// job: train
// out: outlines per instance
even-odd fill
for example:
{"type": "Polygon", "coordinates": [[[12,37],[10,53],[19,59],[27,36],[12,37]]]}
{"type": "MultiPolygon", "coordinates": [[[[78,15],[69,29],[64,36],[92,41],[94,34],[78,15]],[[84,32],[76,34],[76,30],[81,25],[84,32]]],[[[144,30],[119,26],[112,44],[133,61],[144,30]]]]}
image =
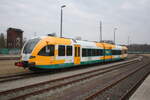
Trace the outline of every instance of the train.
{"type": "Polygon", "coordinates": [[[21,52],[21,57],[19,61],[15,63],[15,65],[20,67],[27,68],[33,71],[37,69],[58,69],[63,68],[74,67],[80,65],[92,64],[99,63],[110,62],[122,60],[127,58],[127,56],[128,48],[125,46],[116,45],[107,43],[96,42],[80,40],[77,40],[69,38],[63,38],[51,36],[44,36],[42,37],[38,37],[28,40],[24,45],[21,52]]]}

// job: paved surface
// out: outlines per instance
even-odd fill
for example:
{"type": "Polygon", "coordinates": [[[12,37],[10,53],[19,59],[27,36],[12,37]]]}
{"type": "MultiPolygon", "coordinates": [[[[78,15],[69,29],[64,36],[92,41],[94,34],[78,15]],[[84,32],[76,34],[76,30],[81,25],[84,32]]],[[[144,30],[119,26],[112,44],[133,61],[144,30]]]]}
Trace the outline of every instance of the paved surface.
{"type": "Polygon", "coordinates": [[[8,55],[4,54],[0,54],[0,57],[19,57],[21,55],[10,54],[8,55]]]}
{"type": "Polygon", "coordinates": [[[129,100],[150,100],[150,74],[142,84],[131,97],[129,100]]]}
{"type": "Polygon", "coordinates": [[[18,60],[20,57],[20,55],[4,55],[0,54],[0,60],[18,60]]]}

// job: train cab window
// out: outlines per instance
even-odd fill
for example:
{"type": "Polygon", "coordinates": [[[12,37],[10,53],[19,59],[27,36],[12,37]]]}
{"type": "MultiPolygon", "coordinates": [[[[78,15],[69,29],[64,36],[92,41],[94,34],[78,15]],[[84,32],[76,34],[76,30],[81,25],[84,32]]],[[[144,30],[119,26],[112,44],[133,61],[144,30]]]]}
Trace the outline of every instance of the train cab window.
{"type": "Polygon", "coordinates": [[[30,39],[25,45],[23,51],[23,53],[27,54],[31,53],[34,48],[36,45],[40,40],[39,38],[34,38],[36,39],[30,39]]]}
{"type": "Polygon", "coordinates": [[[72,46],[68,46],[66,47],[67,51],[66,49],[66,55],[68,56],[72,56],[72,46]]]}
{"type": "Polygon", "coordinates": [[[38,55],[43,56],[54,56],[55,46],[53,45],[48,45],[44,47],[39,51],[38,55]]]}
{"type": "Polygon", "coordinates": [[[58,48],[58,56],[65,56],[65,46],[63,45],[59,45],[58,48]]]}

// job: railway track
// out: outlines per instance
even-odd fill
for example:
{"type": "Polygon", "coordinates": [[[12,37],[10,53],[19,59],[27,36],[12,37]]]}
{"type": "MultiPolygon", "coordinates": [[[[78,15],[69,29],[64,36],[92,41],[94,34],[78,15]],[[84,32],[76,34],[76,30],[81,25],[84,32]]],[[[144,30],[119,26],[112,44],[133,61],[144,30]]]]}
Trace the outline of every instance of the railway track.
{"type": "Polygon", "coordinates": [[[38,73],[30,72],[26,72],[24,73],[14,74],[6,76],[0,76],[0,83],[12,81],[22,79],[28,78],[36,76],[38,76],[38,73]]]}
{"type": "Polygon", "coordinates": [[[114,81],[114,80],[107,85],[101,89],[92,94],[91,94],[84,99],[86,100],[100,100],[104,99],[105,95],[106,96],[108,100],[128,100],[132,94],[137,88],[144,80],[149,74],[150,72],[150,62],[149,62],[150,60],[148,60],[144,63],[143,63],[135,68],[135,70],[133,70],[130,72],[126,74],[121,77],[120,77],[114,81]],[[111,93],[113,90],[114,88],[114,91],[117,90],[117,86],[118,84],[122,84],[126,82],[124,81],[128,81],[128,82],[131,80],[127,79],[133,77],[134,74],[137,74],[140,73],[139,75],[141,76],[138,77],[140,77],[137,81],[136,79],[137,77],[134,76],[134,84],[132,83],[133,85],[125,91],[123,89],[120,91],[123,91],[123,93],[117,94],[119,96],[115,96],[117,95],[115,93],[111,93]],[[142,75],[141,73],[143,73],[143,77],[142,75]],[[116,97],[113,97],[114,96],[116,97]]]}
{"type": "Polygon", "coordinates": [[[48,81],[39,83],[37,84],[30,85],[18,88],[13,89],[0,92],[0,99],[5,100],[11,99],[12,100],[25,99],[29,97],[34,95],[38,95],[42,93],[44,93],[48,91],[54,91],[60,88],[70,85],[80,82],[84,80],[91,79],[89,78],[97,77],[97,76],[112,72],[112,71],[120,69],[125,68],[125,67],[130,65],[130,66],[135,64],[139,62],[142,58],[138,58],[134,60],[133,60],[130,62],[113,66],[106,68],[102,68],[86,72],[70,76],[48,81]]]}
{"type": "MultiPolygon", "coordinates": [[[[53,73],[52,72],[48,72],[44,73],[42,72],[37,73],[33,72],[27,72],[23,73],[19,73],[15,74],[7,75],[0,76],[0,83],[12,81],[16,81],[16,80],[28,78],[33,77],[39,76],[49,74],[53,73]],[[40,73],[40,75],[38,74],[40,73]]],[[[138,56],[139,55],[135,55],[133,56],[132,56],[126,59],[127,60],[134,59],[132,58],[137,58],[138,56]]],[[[78,69],[82,68],[81,69],[86,67],[79,67],[81,68],[78,67],[78,69]]],[[[67,71],[68,71],[72,69],[67,69],[67,71]]],[[[54,73],[57,72],[57,71],[53,71],[54,73]]],[[[59,73],[60,71],[61,70],[58,71],[59,73]]],[[[62,69],[61,71],[63,71],[62,69]]],[[[65,69],[64,70],[65,72],[65,69]]],[[[73,70],[74,70],[74,69],[73,68],[73,70]]]]}

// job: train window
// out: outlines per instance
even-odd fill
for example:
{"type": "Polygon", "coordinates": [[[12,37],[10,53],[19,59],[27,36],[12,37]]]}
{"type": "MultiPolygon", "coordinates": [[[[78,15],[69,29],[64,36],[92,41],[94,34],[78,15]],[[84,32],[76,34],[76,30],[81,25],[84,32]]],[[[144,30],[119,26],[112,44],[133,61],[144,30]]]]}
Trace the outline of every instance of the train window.
{"type": "Polygon", "coordinates": [[[98,54],[99,50],[100,49],[96,49],[96,56],[100,56],[98,55],[99,53],[98,54]]]}
{"type": "Polygon", "coordinates": [[[65,56],[65,46],[61,45],[59,45],[58,48],[58,56],[65,56]]]}
{"type": "Polygon", "coordinates": [[[124,54],[124,50],[123,51],[122,49],[121,54],[124,54]]]}
{"type": "Polygon", "coordinates": [[[66,54],[68,56],[72,56],[72,46],[67,46],[66,49],[67,49],[66,54]]]}
{"type": "Polygon", "coordinates": [[[93,53],[95,54],[92,56],[97,56],[97,49],[94,49],[93,53]]]}
{"type": "Polygon", "coordinates": [[[104,55],[105,50],[100,50],[101,53],[99,54],[104,55]]]}
{"type": "Polygon", "coordinates": [[[80,47],[78,47],[78,57],[80,57],[80,47]]]}
{"type": "Polygon", "coordinates": [[[115,50],[112,50],[112,55],[115,55],[115,50]]]}
{"type": "Polygon", "coordinates": [[[89,50],[89,56],[92,56],[93,53],[91,52],[94,50],[90,49],[89,50]]]}
{"type": "Polygon", "coordinates": [[[85,57],[86,55],[86,49],[83,48],[82,51],[82,57],[85,57]]]}
{"type": "Polygon", "coordinates": [[[117,50],[112,50],[112,55],[118,55],[117,50]]]}
{"type": "Polygon", "coordinates": [[[53,45],[48,45],[48,49],[47,47],[49,55],[50,56],[54,56],[55,46],[53,45]]]}
{"type": "Polygon", "coordinates": [[[43,48],[42,48],[38,54],[38,55],[43,56],[48,56],[48,54],[46,52],[46,47],[45,47],[43,48]]]}
{"type": "Polygon", "coordinates": [[[77,54],[77,47],[75,47],[75,57],[79,56],[77,54]]]}
{"type": "Polygon", "coordinates": [[[94,49],[91,49],[91,56],[94,56],[94,49]]]}
{"type": "Polygon", "coordinates": [[[121,50],[112,50],[112,55],[121,55],[121,50]]]}
{"type": "Polygon", "coordinates": [[[97,54],[99,56],[103,55],[103,51],[100,49],[98,49],[97,54]]]}
{"type": "Polygon", "coordinates": [[[94,52],[95,54],[94,50],[96,49],[91,49],[91,56],[93,56],[95,55],[94,52]]]}
{"type": "Polygon", "coordinates": [[[39,51],[38,55],[43,56],[54,56],[54,54],[55,46],[53,45],[48,45],[44,47],[39,51]]]}
{"type": "Polygon", "coordinates": [[[96,49],[96,55],[99,56],[99,49],[96,49]]]}
{"type": "Polygon", "coordinates": [[[91,52],[92,54],[91,50],[92,49],[87,49],[87,56],[91,56],[91,52]]]}
{"type": "Polygon", "coordinates": [[[118,55],[121,55],[121,50],[118,50],[118,55]]]}
{"type": "Polygon", "coordinates": [[[82,51],[82,57],[91,56],[102,56],[103,54],[103,50],[99,49],[87,49],[83,48],[82,51]]]}
{"type": "Polygon", "coordinates": [[[127,54],[127,50],[123,50],[123,54],[127,54]]]}
{"type": "Polygon", "coordinates": [[[85,51],[86,54],[86,58],[88,55],[88,49],[86,49],[86,53],[85,51]]]}
{"type": "Polygon", "coordinates": [[[129,53],[127,52],[129,51],[125,50],[125,54],[129,53]]]}
{"type": "Polygon", "coordinates": [[[39,38],[34,38],[36,39],[30,39],[25,45],[23,51],[23,53],[28,54],[26,53],[31,53],[35,46],[40,40],[39,38]]]}

